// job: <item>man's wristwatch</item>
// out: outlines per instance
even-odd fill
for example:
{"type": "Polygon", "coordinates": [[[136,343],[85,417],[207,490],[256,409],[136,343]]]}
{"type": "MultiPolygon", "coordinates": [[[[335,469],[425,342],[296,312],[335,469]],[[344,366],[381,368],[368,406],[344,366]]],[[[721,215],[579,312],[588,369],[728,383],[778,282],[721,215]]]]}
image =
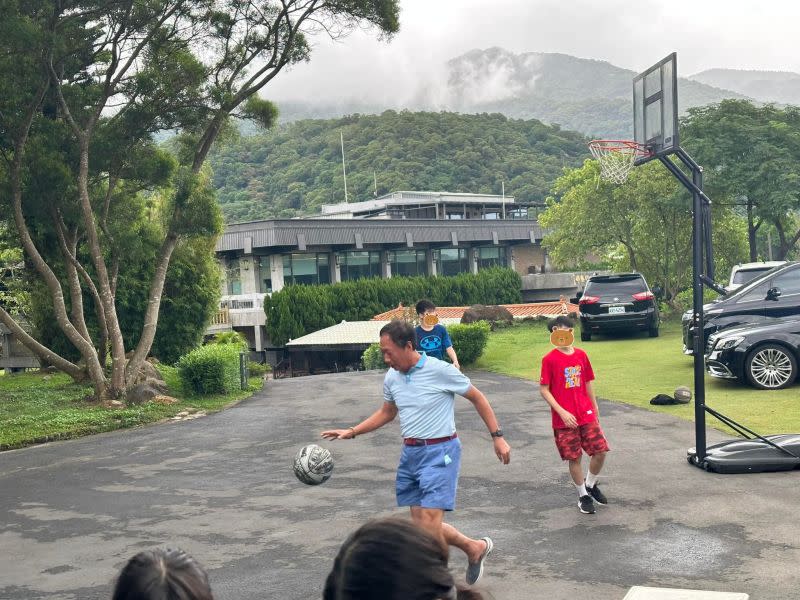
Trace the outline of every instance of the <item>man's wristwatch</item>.
{"type": "Polygon", "coordinates": [[[502,428],[499,428],[495,431],[491,432],[491,436],[494,438],[499,438],[504,436],[502,428]]]}

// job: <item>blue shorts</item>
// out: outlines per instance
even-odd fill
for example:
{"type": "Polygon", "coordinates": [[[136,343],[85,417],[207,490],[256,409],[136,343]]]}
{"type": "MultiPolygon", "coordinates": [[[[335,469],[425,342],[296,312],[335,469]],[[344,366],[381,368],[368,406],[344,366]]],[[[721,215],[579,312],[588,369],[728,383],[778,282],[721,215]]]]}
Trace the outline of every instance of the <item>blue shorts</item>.
{"type": "Polygon", "coordinates": [[[415,506],[454,511],[461,455],[461,440],[456,438],[449,441],[427,446],[403,446],[396,479],[396,494],[398,506],[415,506]]]}

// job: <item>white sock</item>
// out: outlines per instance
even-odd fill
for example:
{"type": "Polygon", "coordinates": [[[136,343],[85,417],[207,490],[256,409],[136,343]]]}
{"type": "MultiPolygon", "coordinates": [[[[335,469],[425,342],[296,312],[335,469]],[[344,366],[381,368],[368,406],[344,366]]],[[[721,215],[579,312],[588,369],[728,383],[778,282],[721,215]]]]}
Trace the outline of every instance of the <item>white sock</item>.
{"type": "Polygon", "coordinates": [[[584,496],[588,494],[584,483],[583,483],[579,485],[575,484],[579,497],[580,497],[584,496]]]}
{"type": "Polygon", "coordinates": [[[591,473],[591,471],[588,471],[587,474],[585,481],[585,485],[588,487],[594,487],[597,482],[599,475],[591,473]]]}

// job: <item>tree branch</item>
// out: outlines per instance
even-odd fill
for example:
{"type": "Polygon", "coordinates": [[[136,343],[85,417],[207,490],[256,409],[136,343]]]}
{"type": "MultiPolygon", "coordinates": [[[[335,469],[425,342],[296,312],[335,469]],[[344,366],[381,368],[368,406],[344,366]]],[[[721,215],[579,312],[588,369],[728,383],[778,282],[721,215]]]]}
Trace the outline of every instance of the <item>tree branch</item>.
{"type": "Polygon", "coordinates": [[[83,304],[82,290],[76,266],[77,262],[75,258],[77,246],[77,232],[73,233],[68,241],[64,232],[64,224],[59,212],[56,208],[51,208],[51,216],[63,254],[66,259],[64,264],[70,291],[71,305],[71,322],[87,342],[92,342],[85,320],[83,304]]]}
{"type": "Polygon", "coordinates": [[[151,285],[148,299],[148,303],[144,318],[144,324],[140,338],[133,355],[126,366],[125,375],[125,381],[128,386],[132,385],[138,373],[152,346],[156,331],[159,311],[168,268],[171,256],[179,240],[179,235],[170,232],[165,238],[160,249],[156,268],[151,285]]]}
{"type": "Polygon", "coordinates": [[[16,339],[32,352],[46,365],[52,365],[58,369],[71,377],[76,381],[83,381],[86,377],[86,371],[51,350],[40,343],[29,334],[0,306],[0,320],[15,335],[16,339]]]}

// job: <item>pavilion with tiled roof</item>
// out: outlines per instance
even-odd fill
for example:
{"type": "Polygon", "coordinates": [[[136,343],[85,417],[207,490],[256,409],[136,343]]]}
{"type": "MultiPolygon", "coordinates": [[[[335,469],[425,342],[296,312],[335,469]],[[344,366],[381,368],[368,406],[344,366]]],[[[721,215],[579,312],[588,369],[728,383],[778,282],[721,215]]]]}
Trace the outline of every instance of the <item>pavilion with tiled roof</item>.
{"type": "MultiPolygon", "coordinates": [[[[567,313],[577,315],[579,309],[578,305],[567,302],[548,302],[500,305],[507,309],[515,319],[541,316],[552,317],[567,313]]],[[[437,313],[440,319],[461,319],[468,306],[458,307],[437,307],[437,313]]],[[[372,318],[373,321],[384,321],[401,318],[406,310],[402,305],[393,309],[377,315],[372,318]]]]}

